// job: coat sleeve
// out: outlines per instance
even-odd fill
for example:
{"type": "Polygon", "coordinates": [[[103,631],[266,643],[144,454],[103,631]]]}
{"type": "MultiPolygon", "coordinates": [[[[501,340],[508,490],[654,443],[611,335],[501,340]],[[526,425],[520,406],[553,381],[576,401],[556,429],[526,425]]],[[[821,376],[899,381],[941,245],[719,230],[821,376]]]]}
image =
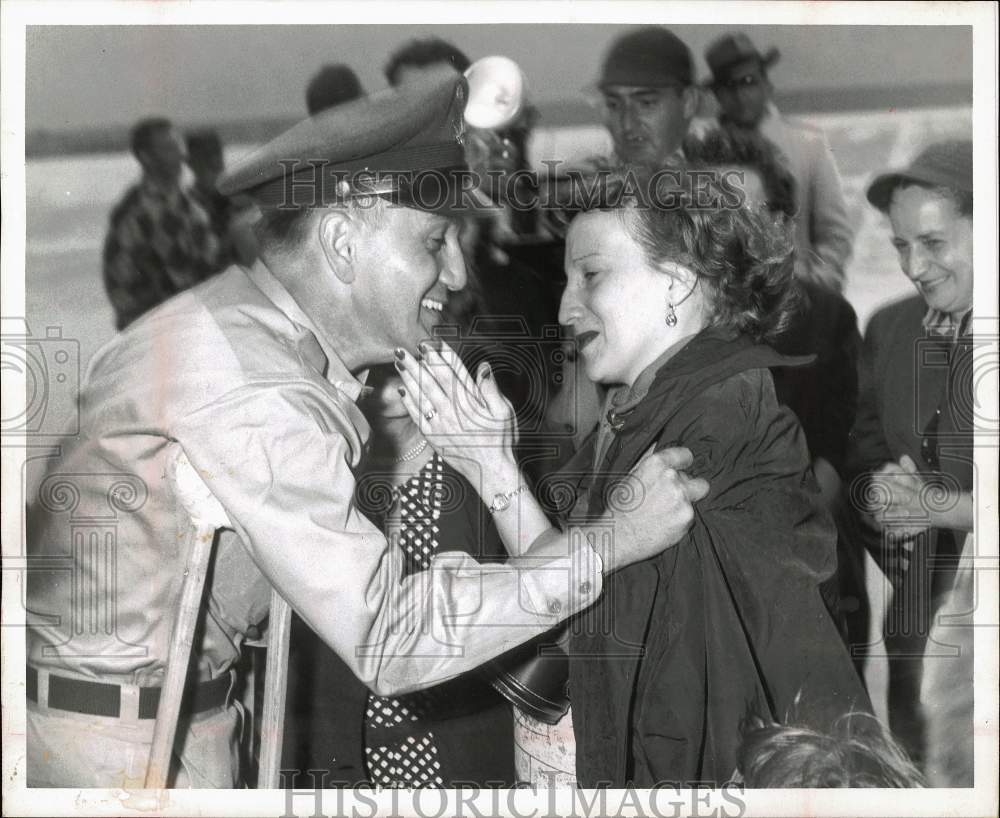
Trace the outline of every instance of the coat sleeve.
{"type": "Polygon", "coordinates": [[[864,481],[867,474],[894,459],[884,431],[880,408],[879,383],[881,367],[880,340],[890,328],[886,326],[888,313],[882,312],[872,318],[865,335],[859,363],[859,390],[857,415],[850,434],[845,474],[845,482],[852,495],[860,496],[859,492],[863,493],[863,487],[857,481],[864,481]]]}

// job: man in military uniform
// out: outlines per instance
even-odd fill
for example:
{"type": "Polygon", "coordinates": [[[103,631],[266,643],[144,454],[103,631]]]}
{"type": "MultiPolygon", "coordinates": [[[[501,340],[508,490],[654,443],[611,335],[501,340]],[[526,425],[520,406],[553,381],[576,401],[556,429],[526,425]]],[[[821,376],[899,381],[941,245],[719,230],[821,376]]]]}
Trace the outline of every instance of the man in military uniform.
{"type": "Polygon", "coordinates": [[[28,574],[28,779],[31,786],[138,786],[143,779],[186,559],[183,544],[192,527],[168,475],[182,454],[191,463],[231,521],[217,539],[194,651],[172,785],[232,787],[240,780],[236,743],[239,710],[232,698],[234,666],[248,632],[265,618],[272,585],[373,691],[387,696],[435,684],[469,670],[588,606],[602,590],[602,575],[678,542],[705,487],[668,468],[686,462],[684,452],[653,456],[640,469],[646,500],[640,508],[593,524],[614,527],[615,547],[591,546],[578,530],[559,531],[529,512],[516,468],[485,468],[477,490],[494,505],[501,527],[518,533],[507,545],[515,556],[505,565],[480,565],[469,557],[438,558],[429,571],[402,580],[402,556],[354,506],[352,467],[362,455],[369,428],[355,404],[362,373],[431,335],[449,293],[465,286],[465,266],[439,182],[461,164],[465,80],[450,71],[309,118],[231,168],[219,182],[222,194],[249,193],[262,210],[260,260],[251,268],[235,266],[151,311],[96,355],[81,394],[81,432],[50,467],[28,519],[28,554],[50,559],[51,569],[28,574]],[[97,533],[93,520],[111,521],[97,533]]]}

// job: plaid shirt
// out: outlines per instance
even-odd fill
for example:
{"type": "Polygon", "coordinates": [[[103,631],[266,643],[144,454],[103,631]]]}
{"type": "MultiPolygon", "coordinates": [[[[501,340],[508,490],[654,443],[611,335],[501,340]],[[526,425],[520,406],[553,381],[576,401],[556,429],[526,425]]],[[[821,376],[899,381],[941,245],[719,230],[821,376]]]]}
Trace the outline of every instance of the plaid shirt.
{"type": "Polygon", "coordinates": [[[103,266],[105,286],[116,316],[116,328],[122,330],[143,314],[175,294],[204,280],[219,269],[219,243],[212,230],[208,215],[179,187],[165,188],[148,179],[131,188],[112,212],[109,231],[104,245],[103,266]]]}

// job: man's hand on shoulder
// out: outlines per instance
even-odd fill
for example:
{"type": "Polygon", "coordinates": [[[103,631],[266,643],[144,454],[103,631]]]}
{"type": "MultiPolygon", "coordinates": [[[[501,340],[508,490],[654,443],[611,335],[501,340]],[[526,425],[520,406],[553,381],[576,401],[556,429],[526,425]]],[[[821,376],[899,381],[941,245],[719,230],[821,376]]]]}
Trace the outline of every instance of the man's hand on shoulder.
{"type": "Polygon", "coordinates": [[[707,495],[709,488],[707,481],[687,476],[684,472],[693,463],[693,456],[687,448],[668,448],[659,452],[647,454],[632,471],[634,490],[640,493],[641,501],[625,510],[607,512],[605,516],[614,533],[613,540],[601,553],[606,573],[653,556],[678,543],[688,530],[694,518],[693,504],[707,495]]]}

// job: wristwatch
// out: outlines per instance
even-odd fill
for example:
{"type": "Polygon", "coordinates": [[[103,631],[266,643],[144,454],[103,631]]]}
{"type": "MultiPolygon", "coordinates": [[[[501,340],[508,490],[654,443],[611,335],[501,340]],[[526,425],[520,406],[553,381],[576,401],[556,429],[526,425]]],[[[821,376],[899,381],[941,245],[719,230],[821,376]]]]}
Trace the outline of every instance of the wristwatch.
{"type": "Polygon", "coordinates": [[[519,485],[515,490],[495,494],[489,507],[489,511],[494,514],[507,509],[510,505],[513,498],[527,489],[527,485],[519,485]]]}

